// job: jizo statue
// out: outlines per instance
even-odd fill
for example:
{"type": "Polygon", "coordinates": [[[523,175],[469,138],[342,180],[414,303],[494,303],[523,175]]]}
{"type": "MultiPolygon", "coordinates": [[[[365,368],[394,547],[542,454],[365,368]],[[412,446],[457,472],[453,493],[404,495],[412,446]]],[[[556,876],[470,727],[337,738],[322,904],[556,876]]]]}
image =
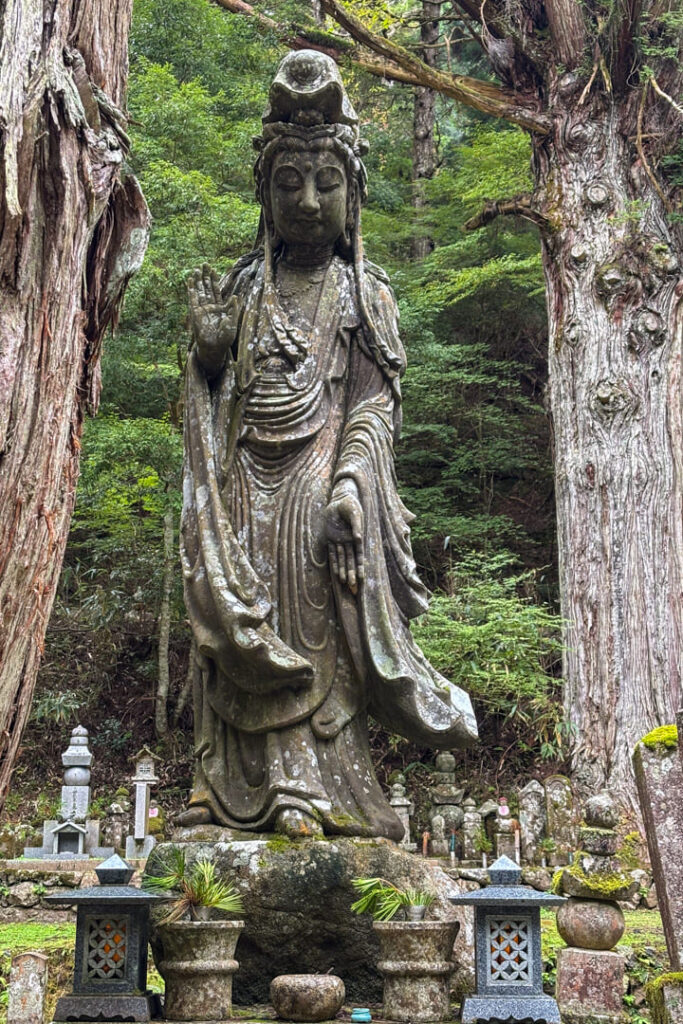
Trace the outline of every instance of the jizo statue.
{"type": "Polygon", "coordinates": [[[408,621],[426,610],[429,597],[416,572],[409,539],[410,515],[397,494],[393,449],[401,424],[400,378],[405,367],[395,301],[384,273],[363,258],[359,212],[367,187],[357,120],[333,60],[310,50],[286,56],[272,85],[254,172],[262,213],[256,247],[221,280],[207,266],[190,277],[189,288],[193,344],[188,362],[182,543],[186,603],[196,640],[195,707],[197,768],[193,792],[181,825],[212,823],[294,836],[334,835],[402,837],[403,826],[386,801],[372,770],[366,720],[368,711],[388,729],[428,747],[447,749],[472,743],[478,735],[469,697],[435,671],[412,640],[408,621]]]}

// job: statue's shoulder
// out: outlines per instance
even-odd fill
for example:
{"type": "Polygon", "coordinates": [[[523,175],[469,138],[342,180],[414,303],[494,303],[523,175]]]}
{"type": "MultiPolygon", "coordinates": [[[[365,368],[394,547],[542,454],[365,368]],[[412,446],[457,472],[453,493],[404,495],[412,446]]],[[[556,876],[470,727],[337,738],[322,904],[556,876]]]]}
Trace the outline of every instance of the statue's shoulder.
{"type": "Polygon", "coordinates": [[[232,268],[221,280],[220,285],[223,298],[227,298],[234,294],[240,294],[247,290],[250,284],[255,278],[264,261],[264,248],[259,248],[239,258],[232,268]]]}
{"type": "Polygon", "coordinates": [[[386,285],[390,285],[391,284],[389,276],[383,268],[364,257],[363,263],[366,276],[373,280],[386,285]]]}

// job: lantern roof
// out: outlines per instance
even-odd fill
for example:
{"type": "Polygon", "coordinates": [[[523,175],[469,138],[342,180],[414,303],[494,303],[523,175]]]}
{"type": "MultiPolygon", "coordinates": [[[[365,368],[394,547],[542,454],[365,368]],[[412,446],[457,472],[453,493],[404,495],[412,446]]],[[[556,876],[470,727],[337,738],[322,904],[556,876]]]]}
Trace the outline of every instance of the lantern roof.
{"type": "Polygon", "coordinates": [[[565,902],[565,897],[549,892],[540,892],[527,885],[521,884],[521,867],[504,854],[491,865],[488,872],[490,883],[482,889],[450,897],[449,901],[456,905],[490,906],[510,904],[531,906],[548,906],[559,905],[565,902]]]}

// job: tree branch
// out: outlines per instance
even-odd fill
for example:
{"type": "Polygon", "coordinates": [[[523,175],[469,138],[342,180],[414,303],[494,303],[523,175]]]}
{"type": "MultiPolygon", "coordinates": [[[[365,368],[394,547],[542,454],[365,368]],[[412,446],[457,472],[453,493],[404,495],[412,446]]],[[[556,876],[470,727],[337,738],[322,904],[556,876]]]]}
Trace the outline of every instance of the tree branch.
{"type": "Polygon", "coordinates": [[[319,30],[315,33],[316,38],[309,38],[306,32],[299,29],[285,26],[257,10],[245,0],[213,0],[214,3],[232,13],[252,17],[262,30],[273,33],[279,41],[295,50],[306,49],[313,49],[326,54],[336,60],[348,47],[344,41],[330,38],[329,43],[319,41],[322,34],[319,30]]]}
{"type": "MultiPolygon", "coordinates": [[[[483,113],[502,118],[535,133],[546,134],[551,130],[551,120],[542,113],[536,100],[529,98],[525,101],[518,95],[492,83],[466,76],[449,74],[430,67],[407,50],[371,30],[336,0],[322,0],[323,9],[362,46],[385,60],[371,62],[356,50],[349,54],[355,63],[372,73],[432,89],[483,113]],[[400,69],[400,76],[395,72],[400,69]]],[[[236,0],[219,0],[232,3],[236,0]]]]}
{"type": "Polygon", "coordinates": [[[476,230],[490,223],[499,216],[504,215],[518,216],[533,223],[540,228],[547,230],[550,226],[550,221],[532,206],[532,198],[530,194],[524,194],[505,200],[488,200],[483,208],[479,213],[464,224],[464,228],[469,231],[476,230]]]}

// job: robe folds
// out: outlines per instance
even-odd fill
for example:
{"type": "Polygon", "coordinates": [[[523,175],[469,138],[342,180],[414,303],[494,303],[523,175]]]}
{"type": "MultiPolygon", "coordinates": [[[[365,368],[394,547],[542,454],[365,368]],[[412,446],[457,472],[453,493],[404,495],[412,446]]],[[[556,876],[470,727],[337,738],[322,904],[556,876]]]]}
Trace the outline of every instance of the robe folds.
{"type": "Polygon", "coordinates": [[[389,729],[426,746],[444,749],[467,745],[476,737],[476,724],[468,696],[436,672],[413,641],[408,621],[427,610],[427,592],[417,576],[408,534],[411,517],[397,493],[392,446],[400,428],[399,376],[404,366],[395,301],[384,275],[370,264],[366,268],[366,293],[376,331],[370,332],[359,314],[353,265],[335,255],[325,275],[307,343],[294,358],[274,341],[264,309],[264,261],[258,252],[240,261],[221,287],[235,325],[235,341],[222,373],[210,380],[193,348],[186,373],[184,504],[181,537],[185,598],[197,648],[195,715],[197,771],[191,804],[208,807],[215,822],[249,830],[271,828],[279,811],[295,807],[317,816],[327,834],[379,835],[400,840],[403,828],[386,801],[372,771],[367,734],[367,712],[389,729]],[[362,506],[365,577],[355,594],[330,573],[325,511],[334,491],[350,487],[362,506]]]}

